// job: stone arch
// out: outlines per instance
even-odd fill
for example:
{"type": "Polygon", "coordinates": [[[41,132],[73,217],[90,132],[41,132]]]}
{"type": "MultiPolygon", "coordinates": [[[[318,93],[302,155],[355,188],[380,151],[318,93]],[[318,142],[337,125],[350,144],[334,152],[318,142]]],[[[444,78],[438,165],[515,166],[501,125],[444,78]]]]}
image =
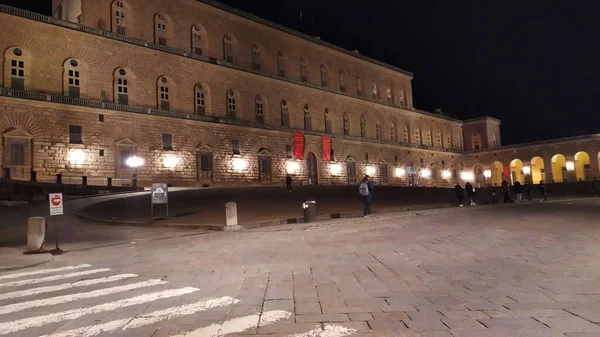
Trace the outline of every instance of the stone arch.
{"type": "Polygon", "coordinates": [[[231,33],[226,33],[223,37],[222,41],[223,49],[223,61],[230,63],[235,63],[236,58],[238,53],[238,45],[237,40],[234,35],[230,34],[231,33]]]}
{"type": "Polygon", "coordinates": [[[535,184],[545,180],[545,172],[544,161],[541,157],[537,156],[531,159],[530,167],[532,183],[535,184]]]}
{"type": "Polygon", "coordinates": [[[551,163],[553,182],[557,183],[565,181],[566,165],[566,159],[564,155],[560,154],[557,154],[552,157],[551,162],[551,163]]]}
{"type": "Polygon", "coordinates": [[[20,47],[11,47],[6,50],[4,54],[4,74],[3,79],[4,87],[11,88],[17,90],[22,90],[27,91],[33,88],[32,83],[32,76],[33,58],[32,54],[28,48],[20,47]]]}
{"type": "Polygon", "coordinates": [[[204,116],[205,115],[212,115],[212,97],[210,88],[207,84],[199,83],[194,84],[194,110],[195,114],[204,116]]]}
{"type": "Polygon", "coordinates": [[[268,123],[268,113],[269,109],[268,102],[267,98],[263,95],[259,94],[255,96],[254,103],[254,114],[256,122],[261,123],[268,123]]]}
{"type": "Polygon", "coordinates": [[[104,138],[107,143],[116,143],[124,139],[127,139],[136,144],[140,144],[143,138],[143,134],[136,128],[129,125],[116,125],[118,126],[104,128],[103,133],[105,136],[104,138]]]}
{"type": "Polygon", "coordinates": [[[173,22],[170,17],[165,11],[154,14],[154,43],[163,46],[168,46],[170,42],[173,38],[174,28],[173,22]]]}
{"type": "Polygon", "coordinates": [[[135,13],[128,1],[116,0],[111,3],[111,31],[116,34],[127,35],[127,32],[131,30],[132,26],[135,22],[133,18],[135,13]]]}
{"type": "Polygon", "coordinates": [[[574,160],[574,169],[577,181],[583,181],[588,180],[586,173],[590,171],[590,157],[588,153],[583,151],[575,153],[574,160]]]}
{"type": "Polygon", "coordinates": [[[242,118],[241,113],[242,112],[241,105],[241,99],[239,91],[234,90],[229,88],[226,92],[225,98],[226,114],[226,118],[231,120],[235,120],[239,118],[242,118]]]}
{"type": "Polygon", "coordinates": [[[510,164],[511,178],[512,184],[513,184],[518,181],[522,184],[524,183],[524,179],[523,170],[524,165],[522,161],[519,159],[513,159],[510,164]]]}
{"type": "Polygon", "coordinates": [[[492,162],[490,170],[491,170],[491,177],[492,183],[496,186],[500,186],[505,179],[504,174],[504,166],[502,162],[498,161],[493,161],[495,162],[492,162]]]}

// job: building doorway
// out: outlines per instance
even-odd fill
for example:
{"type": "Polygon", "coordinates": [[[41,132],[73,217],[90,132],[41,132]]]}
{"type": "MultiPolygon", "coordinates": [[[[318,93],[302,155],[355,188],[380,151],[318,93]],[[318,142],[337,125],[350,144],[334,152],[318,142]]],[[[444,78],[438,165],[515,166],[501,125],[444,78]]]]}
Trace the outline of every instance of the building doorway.
{"type": "Polygon", "coordinates": [[[272,157],[269,151],[265,149],[261,149],[258,154],[259,160],[259,179],[260,183],[270,183],[272,180],[272,157]]]}
{"type": "Polygon", "coordinates": [[[318,171],[316,155],[312,152],[309,152],[307,158],[308,180],[308,184],[311,185],[318,185],[318,171]]]}

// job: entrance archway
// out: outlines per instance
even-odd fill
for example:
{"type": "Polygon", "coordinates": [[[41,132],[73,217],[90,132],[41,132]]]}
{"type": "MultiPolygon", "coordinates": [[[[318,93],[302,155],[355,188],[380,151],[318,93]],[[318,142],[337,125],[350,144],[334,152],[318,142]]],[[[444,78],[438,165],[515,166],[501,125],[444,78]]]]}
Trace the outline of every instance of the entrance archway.
{"type": "Polygon", "coordinates": [[[531,171],[531,175],[532,183],[535,184],[539,183],[541,181],[545,180],[545,168],[543,159],[540,157],[535,157],[531,159],[531,163],[530,167],[531,171]]]}
{"type": "Polygon", "coordinates": [[[555,182],[563,182],[564,180],[564,174],[566,171],[566,159],[564,155],[560,154],[556,154],[556,155],[552,157],[551,163],[553,180],[555,182]]]}
{"type": "Polygon", "coordinates": [[[514,159],[510,164],[511,178],[513,186],[515,182],[518,181],[521,183],[524,183],[523,176],[523,162],[519,159],[514,159]]]}
{"type": "Polygon", "coordinates": [[[312,152],[309,152],[307,156],[307,160],[308,178],[309,185],[318,185],[318,171],[316,155],[312,152]]]}
{"type": "Polygon", "coordinates": [[[492,182],[495,186],[499,186],[502,184],[503,178],[503,165],[502,163],[498,161],[494,161],[491,166],[491,176],[492,182]]]}
{"type": "Polygon", "coordinates": [[[585,152],[581,151],[581,152],[576,153],[574,157],[574,164],[576,177],[577,181],[583,181],[587,180],[586,175],[586,171],[590,171],[590,156],[585,152]]]}

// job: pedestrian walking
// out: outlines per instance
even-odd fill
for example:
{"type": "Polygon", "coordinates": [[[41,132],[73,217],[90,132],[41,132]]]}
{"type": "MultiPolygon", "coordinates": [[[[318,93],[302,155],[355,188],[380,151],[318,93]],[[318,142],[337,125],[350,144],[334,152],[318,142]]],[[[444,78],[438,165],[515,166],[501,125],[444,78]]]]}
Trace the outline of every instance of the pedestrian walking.
{"type": "Polygon", "coordinates": [[[547,192],[546,183],[542,180],[541,180],[538,186],[539,191],[541,195],[541,197],[540,201],[547,201],[547,192]]]}
{"type": "Polygon", "coordinates": [[[292,192],[292,177],[288,174],[286,177],[286,187],[288,192],[292,192]]]}
{"type": "Polygon", "coordinates": [[[532,200],[532,193],[531,184],[527,181],[524,186],[524,189],[525,195],[530,203],[532,200]]]}
{"type": "Polygon", "coordinates": [[[517,180],[514,184],[514,188],[517,200],[515,201],[520,202],[522,201],[522,187],[520,182],[518,181],[517,180]]]}
{"type": "Polygon", "coordinates": [[[457,183],[457,184],[454,189],[455,189],[455,194],[457,199],[457,203],[459,207],[463,207],[464,191],[464,190],[461,185],[457,183]]]}
{"type": "Polygon", "coordinates": [[[504,203],[508,203],[512,202],[510,199],[510,188],[505,179],[502,183],[501,187],[503,195],[504,203]]]}
{"type": "Polygon", "coordinates": [[[474,206],[475,205],[474,200],[474,195],[475,189],[471,183],[469,182],[467,182],[465,186],[468,202],[470,206],[474,206]]]}
{"type": "Polygon", "coordinates": [[[365,175],[361,182],[359,186],[359,195],[363,197],[364,201],[364,217],[369,217],[372,213],[371,209],[371,205],[373,200],[373,184],[370,180],[368,175],[365,175]]]}

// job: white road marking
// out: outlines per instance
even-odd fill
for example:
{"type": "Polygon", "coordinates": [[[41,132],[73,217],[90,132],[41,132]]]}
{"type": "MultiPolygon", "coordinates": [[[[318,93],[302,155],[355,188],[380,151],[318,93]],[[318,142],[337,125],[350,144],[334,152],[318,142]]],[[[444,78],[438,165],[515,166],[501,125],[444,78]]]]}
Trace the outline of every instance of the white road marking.
{"type": "Polygon", "coordinates": [[[169,308],[145,314],[138,315],[138,317],[116,320],[105,323],[57,333],[50,335],[39,336],[42,337],[91,337],[99,335],[102,333],[113,333],[119,331],[123,331],[149,325],[173,318],[189,315],[199,312],[205,311],[210,309],[234,304],[240,301],[231,297],[222,297],[169,308]]]}
{"type": "Polygon", "coordinates": [[[50,276],[42,278],[38,278],[16,281],[8,282],[0,285],[0,287],[17,286],[28,285],[58,280],[87,275],[109,271],[112,269],[109,268],[103,268],[101,269],[97,269],[72,273],[60,275],[50,276]]]}
{"type": "Polygon", "coordinates": [[[0,323],[0,335],[4,335],[11,334],[15,332],[30,328],[42,326],[46,324],[76,319],[88,315],[102,312],[111,311],[121,308],[155,301],[161,299],[180,296],[201,290],[193,287],[181,288],[150,293],[130,298],[89,307],[76,309],[40,316],[17,320],[9,322],[0,323]]]}
{"type": "Polygon", "coordinates": [[[80,265],[63,267],[52,269],[43,269],[25,272],[11,274],[0,276],[0,280],[7,279],[17,278],[22,277],[34,275],[45,274],[56,272],[59,272],[71,270],[84,268],[91,267],[91,265],[87,264],[82,264],[80,265]]]}
{"type": "Polygon", "coordinates": [[[103,278],[86,280],[79,281],[72,283],[65,283],[60,285],[41,287],[30,289],[23,290],[0,294],[0,300],[4,300],[28,296],[36,295],[44,293],[52,292],[93,285],[112,282],[136,277],[139,275],[133,274],[121,274],[103,278]]]}
{"type": "MultiPolygon", "coordinates": [[[[173,336],[171,337],[213,337],[222,336],[233,333],[242,332],[258,325],[260,315],[256,314],[232,319],[220,324],[213,324],[209,326],[185,333],[185,334],[173,336]]],[[[265,318],[263,321],[261,318],[261,324],[265,325],[270,324],[282,319],[288,318],[292,315],[290,312],[281,310],[266,311],[262,314],[265,318]]]]}
{"type": "Polygon", "coordinates": [[[315,329],[309,331],[305,333],[291,335],[287,337],[343,337],[353,335],[356,331],[355,329],[347,328],[342,326],[334,325],[325,325],[323,330],[320,326],[316,326],[315,329]]]}
{"type": "Polygon", "coordinates": [[[99,297],[146,287],[151,287],[151,286],[167,284],[168,282],[157,279],[150,279],[152,280],[125,285],[95,290],[85,293],[79,293],[42,299],[16,303],[4,306],[0,306],[0,315],[11,313],[37,307],[61,304],[78,300],[99,297]]]}

